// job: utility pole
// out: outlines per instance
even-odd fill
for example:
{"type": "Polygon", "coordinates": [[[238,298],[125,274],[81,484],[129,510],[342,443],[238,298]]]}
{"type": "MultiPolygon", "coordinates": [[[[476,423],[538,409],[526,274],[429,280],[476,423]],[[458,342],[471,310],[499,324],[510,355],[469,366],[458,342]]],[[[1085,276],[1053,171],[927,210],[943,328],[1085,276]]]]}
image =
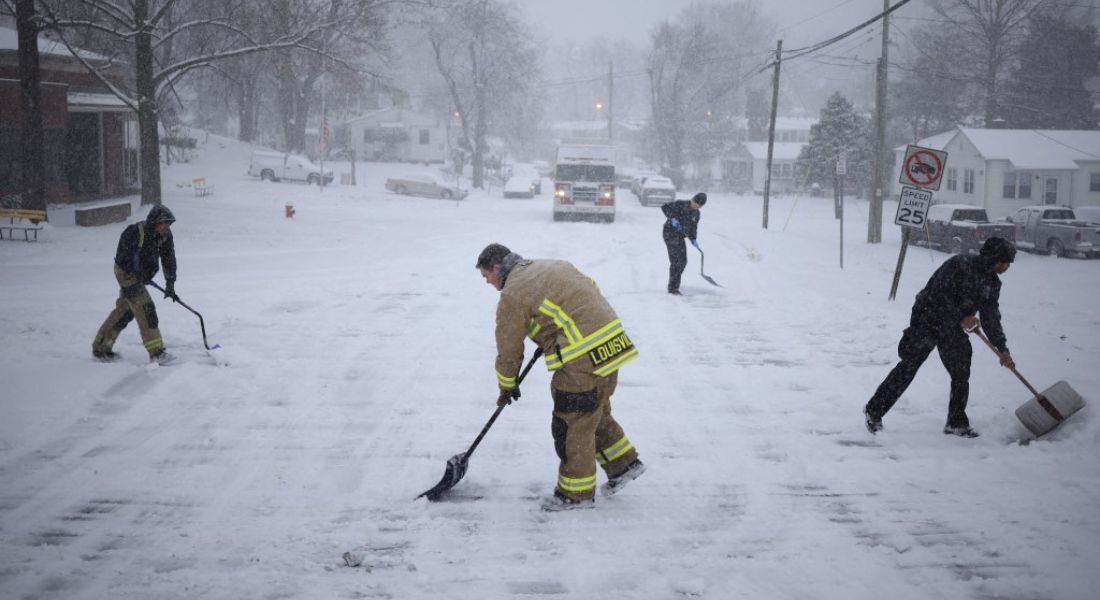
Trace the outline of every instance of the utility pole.
{"type": "Polygon", "coordinates": [[[876,128],[873,152],[873,165],[872,198],[870,204],[867,243],[882,243],[882,217],[884,196],[887,190],[886,179],[887,168],[884,160],[887,101],[887,77],[889,26],[889,0],[883,0],[882,47],[876,70],[876,128]]]}
{"type": "Polygon", "coordinates": [[[609,61],[608,90],[607,117],[607,124],[608,140],[613,142],[613,107],[614,103],[613,98],[614,81],[613,76],[613,61],[609,61]]]}
{"type": "Polygon", "coordinates": [[[773,76],[773,94],[770,118],[765,180],[764,186],[762,227],[767,230],[768,224],[769,203],[775,128],[777,113],[781,56],[782,50],[782,40],[778,40],[775,55],[775,62],[773,76]]]}

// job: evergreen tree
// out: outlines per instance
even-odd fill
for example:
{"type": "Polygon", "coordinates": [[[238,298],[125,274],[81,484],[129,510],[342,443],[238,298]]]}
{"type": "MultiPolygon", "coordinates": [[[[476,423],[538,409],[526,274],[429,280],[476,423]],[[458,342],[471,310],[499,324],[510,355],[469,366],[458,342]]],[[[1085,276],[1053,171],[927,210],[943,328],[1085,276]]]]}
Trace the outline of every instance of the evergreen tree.
{"type": "Polygon", "coordinates": [[[823,187],[839,184],[836,178],[836,162],[841,153],[846,157],[847,173],[844,186],[849,190],[868,189],[871,181],[872,135],[870,118],[855,112],[851,103],[838,92],[831,96],[822,110],[820,121],[811,127],[810,141],[802,150],[799,161],[806,185],[817,183],[823,187]]]}
{"type": "Polygon", "coordinates": [[[1098,129],[1098,116],[1093,104],[1091,93],[1085,87],[1086,81],[1100,74],[1100,49],[1097,45],[1097,31],[1092,25],[1076,26],[1067,21],[1045,15],[1037,15],[1031,22],[1029,33],[1023,43],[1020,60],[1006,87],[1008,92],[1003,103],[1006,125],[1011,128],[1040,129],[1098,129]]]}

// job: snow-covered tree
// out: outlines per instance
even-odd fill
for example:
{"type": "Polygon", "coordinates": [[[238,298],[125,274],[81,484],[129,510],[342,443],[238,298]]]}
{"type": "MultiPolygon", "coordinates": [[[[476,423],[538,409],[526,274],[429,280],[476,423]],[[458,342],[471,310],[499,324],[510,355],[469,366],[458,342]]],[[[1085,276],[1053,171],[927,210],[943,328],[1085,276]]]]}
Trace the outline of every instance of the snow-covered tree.
{"type": "Polygon", "coordinates": [[[833,93],[820,113],[820,121],[811,127],[810,141],[803,149],[798,160],[807,185],[816,183],[824,187],[831,185],[837,187],[836,163],[842,154],[846,159],[847,171],[845,187],[854,191],[861,188],[870,188],[872,174],[871,121],[868,117],[855,113],[852,103],[839,93],[833,93]]]}
{"type": "Polygon", "coordinates": [[[78,57],[89,71],[137,113],[141,149],[139,159],[143,204],[161,204],[159,98],[189,72],[229,58],[286,48],[301,48],[315,52],[320,51],[311,44],[315,35],[329,27],[324,11],[314,11],[301,20],[267,38],[255,38],[237,19],[237,10],[245,0],[215,2],[210,0],[130,0],[123,4],[109,0],[40,0],[50,26],[71,49],[70,38],[81,33],[93,35],[118,49],[132,66],[132,87],[109,79],[101,72],[102,68],[78,57]],[[190,41],[188,52],[175,52],[175,45],[190,41]]]}

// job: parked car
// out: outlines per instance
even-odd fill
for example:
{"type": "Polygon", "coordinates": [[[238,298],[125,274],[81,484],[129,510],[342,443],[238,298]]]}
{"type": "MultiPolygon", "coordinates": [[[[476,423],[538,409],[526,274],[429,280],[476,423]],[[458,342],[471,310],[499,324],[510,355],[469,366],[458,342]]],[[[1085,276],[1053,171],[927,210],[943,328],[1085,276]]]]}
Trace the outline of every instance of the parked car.
{"type": "Polygon", "coordinates": [[[985,209],[976,206],[956,204],[940,204],[930,207],[926,216],[926,228],[912,229],[909,239],[909,243],[929,246],[958,254],[977,252],[986,240],[991,237],[1002,237],[1011,243],[1015,242],[1016,227],[1009,223],[991,223],[985,209]]]}
{"type": "Polygon", "coordinates": [[[385,189],[404,195],[416,195],[436,197],[447,199],[453,198],[462,199],[466,197],[468,192],[457,187],[443,182],[437,175],[426,173],[417,173],[395,178],[388,178],[385,182],[385,189]]]}
{"type": "Polygon", "coordinates": [[[541,190],[542,178],[537,169],[533,164],[527,163],[516,163],[512,168],[511,178],[519,177],[521,180],[516,182],[517,187],[523,179],[529,181],[531,192],[535,195],[541,195],[541,190]]]}
{"type": "Polygon", "coordinates": [[[532,198],[536,194],[535,190],[535,186],[530,177],[524,174],[513,174],[505,183],[503,187],[503,196],[506,198],[532,198]]]}
{"type": "Polygon", "coordinates": [[[649,176],[641,186],[638,198],[642,206],[659,205],[675,200],[676,190],[675,186],[669,178],[661,176],[649,176]]]}
{"type": "Polygon", "coordinates": [[[638,170],[630,183],[630,191],[640,198],[642,185],[650,177],[659,176],[658,172],[650,170],[638,170]]]}
{"type": "Polygon", "coordinates": [[[1054,206],[1028,206],[1018,209],[1007,221],[1015,225],[1017,247],[1031,251],[1046,252],[1056,256],[1064,256],[1068,254],[1077,254],[1085,256],[1100,256],[1100,223],[1091,223],[1077,219],[1073,209],[1054,206]]]}
{"type": "MultiPolygon", "coordinates": [[[[275,182],[283,180],[305,181],[310,184],[319,184],[322,180],[322,171],[320,167],[304,156],[294,154],[264,151],[254,151],[251,156],[248,175],[275,182]]],[[[324,181],[327,185],[332,182],[334,178],[333,170],[325,169],[323,176],[324,181]]]]}

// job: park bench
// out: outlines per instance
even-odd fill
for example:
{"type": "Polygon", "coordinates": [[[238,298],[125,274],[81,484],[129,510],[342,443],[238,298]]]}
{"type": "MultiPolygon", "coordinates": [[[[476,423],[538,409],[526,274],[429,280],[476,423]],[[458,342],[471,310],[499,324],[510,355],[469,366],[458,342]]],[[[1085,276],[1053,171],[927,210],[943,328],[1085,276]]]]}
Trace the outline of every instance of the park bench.
{"type": "Polygon", "coordinates": [[[213,193],[214,186],[212,184],[208,184],[205,177],[197,177],[192,180],[192,186],[196,196],[202,197],[210,195],[213,193]]]}
{"type": "Polygon", "coordinates": [[[0,208],[0,239],[4,239],[4,233],[7,232],[7,239],[13,239],[17,232],[21,232],[25,241],[37,241],[38,232],[42,229],[40,223],[47,220],[46,211],[9,208],[0,208]]]}

